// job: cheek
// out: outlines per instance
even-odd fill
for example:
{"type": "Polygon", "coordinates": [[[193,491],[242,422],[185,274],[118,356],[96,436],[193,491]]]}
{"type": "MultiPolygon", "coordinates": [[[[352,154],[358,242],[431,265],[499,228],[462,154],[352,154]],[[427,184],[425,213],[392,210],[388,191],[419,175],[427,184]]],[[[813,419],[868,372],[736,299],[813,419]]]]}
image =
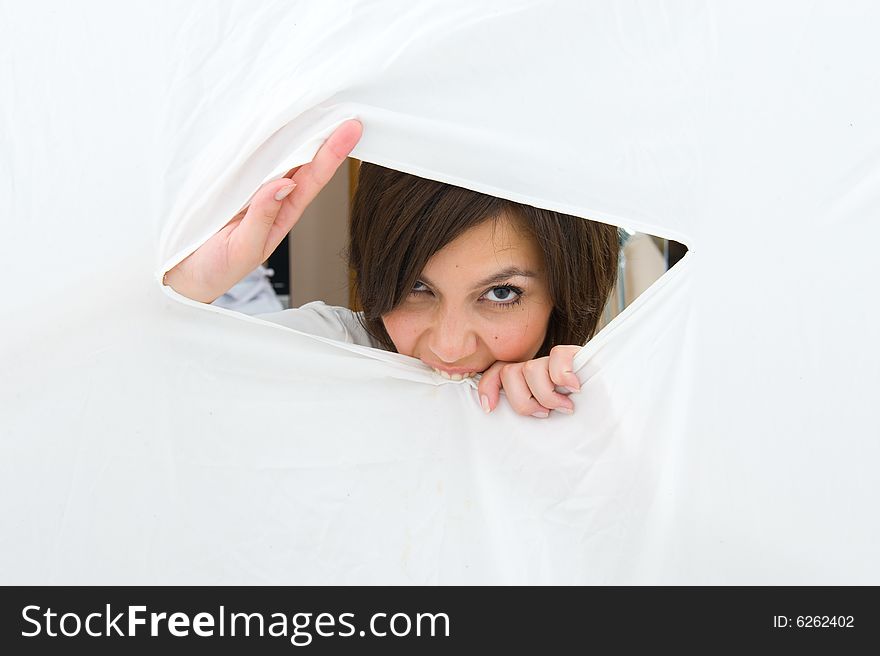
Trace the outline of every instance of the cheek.
{"type": "Polygon", "coordinates": [[[524,323],[521,317],[514,317],[489,328],[485,335],[484,340],[496,360],[515,362],[522,362],[533,358],[543,342],[546,334],[547,319],[531,319],[524,323]]]}
{"type": "Polygon", "coordinates": [[[386,331],[400,354],[412,356],[416,342],[421,331],[420,323],[417,317],[411,313],[405,311],[397,310],[383,316],[382,320],[385,327],[386,331]]]}

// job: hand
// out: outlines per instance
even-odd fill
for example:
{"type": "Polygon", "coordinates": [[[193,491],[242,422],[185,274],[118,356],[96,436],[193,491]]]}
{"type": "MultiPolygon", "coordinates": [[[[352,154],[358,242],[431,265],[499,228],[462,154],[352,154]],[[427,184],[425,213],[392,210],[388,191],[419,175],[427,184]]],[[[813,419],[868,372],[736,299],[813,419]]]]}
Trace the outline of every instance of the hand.
{"type": "Polygon", "coordinates": [[[573,392],[581,391],[578,377],[573,372],[573,358],[582,347],[571,345],[557,345],[552,348],[549,356],[520,363],[497,361],[484,372],[478,384],[478,391],[484,411],[490,413],[498,404],[502,387],[511,405],[518,414],[544,418],[548,417],[551,410],[556,410],[568,414],[573,412],[575,406],[568,396],[555,391],[555,386],[566,387],[573,392]]]}
{"type": "Polygon", "coordinates": [[[180,294],[201,302],[210,303],[227,291],[268,258],[297,222],[309,204],[329,181],[362,136],[362,125],[356,120],[349,120],[340,125],[320,148],[310,163],[292,169],[283,178],[266,183],[255,194],[250,205],[234,217],[219,231],[200,247],[166,274],[164,281],[180,294]]]}

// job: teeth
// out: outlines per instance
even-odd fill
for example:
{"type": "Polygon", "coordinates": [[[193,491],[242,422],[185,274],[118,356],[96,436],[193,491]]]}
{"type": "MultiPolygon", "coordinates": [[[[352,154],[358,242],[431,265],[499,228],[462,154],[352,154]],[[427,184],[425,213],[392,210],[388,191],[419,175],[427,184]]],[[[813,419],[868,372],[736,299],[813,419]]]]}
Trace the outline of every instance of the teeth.
{"type": "Polygon", "coordinates": [[[459,373],[452,374],[432,367],[433,371],[441,376],[447,380],[460,381],[466,378],[471,378],[476,374],[473,372],[462,374],[457,374],[459,373]]]}

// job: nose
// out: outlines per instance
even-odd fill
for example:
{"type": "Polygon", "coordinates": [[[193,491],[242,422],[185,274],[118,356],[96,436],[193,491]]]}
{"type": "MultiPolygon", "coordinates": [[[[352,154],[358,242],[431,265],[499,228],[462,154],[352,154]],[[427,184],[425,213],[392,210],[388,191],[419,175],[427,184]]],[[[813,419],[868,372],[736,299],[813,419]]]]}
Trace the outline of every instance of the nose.
{"type": "Polygon", "coordinates": [[[434,354],[446,364],[452,364],[463,360],[473,354],[477,348],[477,336],[464,313],[453,310],[440,310],[431,332],[429,347],[434,354]]]}

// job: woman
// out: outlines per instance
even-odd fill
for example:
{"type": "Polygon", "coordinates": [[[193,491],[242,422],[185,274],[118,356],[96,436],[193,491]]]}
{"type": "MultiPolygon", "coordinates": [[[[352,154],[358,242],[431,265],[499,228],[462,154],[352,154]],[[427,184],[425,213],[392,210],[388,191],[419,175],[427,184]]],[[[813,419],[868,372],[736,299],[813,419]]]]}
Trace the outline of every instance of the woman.
{"type": "MultiPolygon", "coordinates": [[[[365,163],[361,167],[351,216],[349,263],[355,274],[355,290],[362,314],[316,302],[266,318],[297,327],[307,312],[319,320],[309,332],[333,332],[332,326],[342,326],[344,339],[418,358],[441,375],[456,380],[482,373],[477,392],[487,414],[497,406],[502,388],[516,413],[546,419],[551,411],[573,413],[573,401],[555,388],[579,391],[579,380],[572,370],[573,356],[594,333],[617,270],[618,242],[616,227],[535,208],[365,163]]],[[[260,188],[250,205],[207,242],[166,274],[165,282],[180,294],[209,304],[270,256],[361,138],[362,126],[358,121],[346,121],[322,144],[313,161],[260,188]]]]}

